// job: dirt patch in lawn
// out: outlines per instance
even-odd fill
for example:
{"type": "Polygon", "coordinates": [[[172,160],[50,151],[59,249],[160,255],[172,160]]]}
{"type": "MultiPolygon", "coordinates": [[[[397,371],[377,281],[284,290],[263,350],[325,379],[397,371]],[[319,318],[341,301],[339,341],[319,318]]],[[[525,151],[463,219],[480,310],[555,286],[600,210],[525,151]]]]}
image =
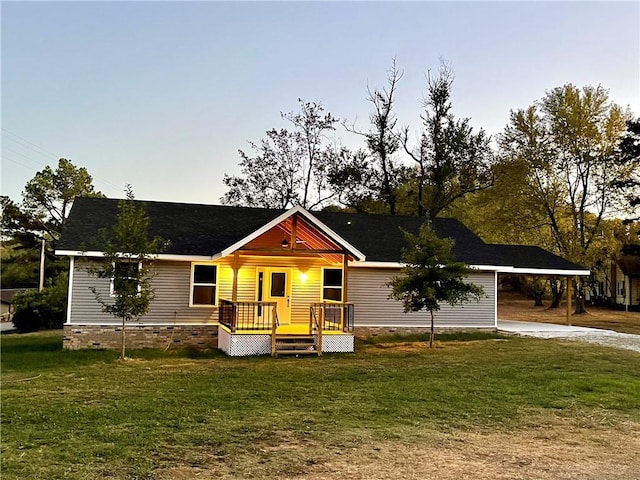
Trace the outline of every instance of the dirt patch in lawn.
{"type": "MultiPolygon", "coordinates": [[[[500,291],[498,295],[498,317],[502,319],[559,324],[566,324],[566,307],[564,303],[559,308],[551,309],[546,306],[542,307],[534,307],[533,299],[529,299],[520,294],[509,291],[500,291]]],[[[587,313],[577,315],[573,314],[571,320],[573,325],[579,326],[608,329],[624,333],[640,334],[640,312],[630,312],[595,306],[587,306],[587,313]]]]}
{"type": "Polygon", "coordinates": [[[335,480],[347,478],[354,480],[377,479],[383,480],[436,478],[445,480],[464,479],[594,479],[636,479],[640,468],[640,424],[632,423],[610,427],[599,426],[592,428],[577,426],[566,420],[558,419],[553,422],[511,432],[474,432],[428,433],[420,440],[386,440],[338,446],[286,439],[280,447],[271,445],[257,450],[253,455],[244,455],[234,460],[217,458],[213,461],[191,466],[176,466],[158,471],[154,478],[164,479],[211,478],[246,478],[265,479],[269,478],[335,480]]]}

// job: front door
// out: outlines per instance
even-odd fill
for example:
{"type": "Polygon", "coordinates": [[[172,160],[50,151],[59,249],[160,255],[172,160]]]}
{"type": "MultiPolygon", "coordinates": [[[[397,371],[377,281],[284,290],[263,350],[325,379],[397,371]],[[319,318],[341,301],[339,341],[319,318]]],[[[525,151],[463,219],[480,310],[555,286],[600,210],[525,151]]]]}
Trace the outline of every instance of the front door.
{"type": "MultiPolygon", "coordinates": [[[[291,270],[287,268],[268,268],[264,270],[262,285],[262,300],[266,302],[276,302],[278,318],[281,325],[290,323],[291,280],[291,270]]],[[[260,298],[260,291],[258,293],[260,298]]]]}

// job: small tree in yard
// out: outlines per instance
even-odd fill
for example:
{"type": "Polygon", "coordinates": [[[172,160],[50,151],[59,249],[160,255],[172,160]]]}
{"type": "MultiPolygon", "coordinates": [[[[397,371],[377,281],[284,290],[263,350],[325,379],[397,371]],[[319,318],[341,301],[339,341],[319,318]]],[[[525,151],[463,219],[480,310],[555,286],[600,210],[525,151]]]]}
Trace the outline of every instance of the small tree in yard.
{"type": "Polygon", "coordinates": [[[94,287],[90,288],[104,312],[122,320],[122,331],[121,358],[125,358],[126,340],[125,329],[128,322],[137,320],[149,310],[150,304],[154,297],[154,290],[151,285],[152,265],[156,255],[164,249],[164,242],[158,238],[150,240],[147,233],[149,222],[144,206],[134,202],[134,196],[131,186],[127,185],[126,190],[127,199],[119,201],[117,221],[112,228],[104,232],[104,261],[89,268],[89,273],[97,277],[111,280],[110,296],[106,297],[94,287]]]}
{"type": "Polygon", "coordinates": [[[422,225],[417,236],[403,230],[404,235],[409,245],[403,252],[402,259],[405,264],[399,276],[393,277],[388,286],[393,287],[390,297],[403,302],[404,312],[415,312],[428,309],[431,318],[429,347],[433,349],[434,329],[434,312],[440,310],[440,304],[444,302],[454,305],[468,302],[472,300],[479,301],[484,292],[482,288],[471,283],[467,283],[463,280],[471,271],[467,264],[455,261],[452,252],[454,241],[447,238],[439,238],[429,222],[422,225]]]}

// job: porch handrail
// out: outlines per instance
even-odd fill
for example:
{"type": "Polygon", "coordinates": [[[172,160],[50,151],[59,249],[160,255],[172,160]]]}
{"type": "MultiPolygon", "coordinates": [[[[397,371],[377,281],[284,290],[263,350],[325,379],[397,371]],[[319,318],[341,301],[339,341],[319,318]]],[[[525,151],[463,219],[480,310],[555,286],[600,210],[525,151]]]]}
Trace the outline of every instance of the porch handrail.
{"type": "Polygon", "coordinates": [[[324,332],[331,331],[353,332],[354,326],[354,304],[350,302],[317,302],[310,305],[311,315],[316,316],[316,312],[319,317],[318,324],[324,332]]]}
{"type": "Polygon", "coordinates": [[[309,335],[314,335],[314,329],[317,333],[316,349],[319,355],[323,354],[322,353],[322,342],[323,328],[321,327],[321,323],[317,318],[315,309],[313,303],[310,307],[310,314],[309,335]]]}
{"type": "Polygon", "coordinates": [[[234,302],[226,299],[220,299],[218,309],[218,320],[220,324],[225,326],[233,332],[242,331],[260,330],[269,331],[273,330],[274,326],[278,327],[279,321],[277,315],[277,302],[249,301],[238,301],[234,302]]]}

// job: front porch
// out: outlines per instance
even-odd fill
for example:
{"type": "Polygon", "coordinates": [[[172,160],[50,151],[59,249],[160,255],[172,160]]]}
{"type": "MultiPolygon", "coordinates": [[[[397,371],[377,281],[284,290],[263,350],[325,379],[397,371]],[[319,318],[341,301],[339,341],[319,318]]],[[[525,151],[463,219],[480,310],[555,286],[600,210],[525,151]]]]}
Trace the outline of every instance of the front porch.
{"type": "Polygon", "coordinates": [[[270,355],[275,356],[287,354],[303,355],[308,354],[321,355],[329,352],[354,353],[354,307],[353,303],[329,302],[318,302],[309,304],[309,323],[281,323],[278,317],[277,302],[256,301],[252,302],[240,302],[221,299],[218,310],[219,318],[218,347],[230,356],[270,355]]]}

